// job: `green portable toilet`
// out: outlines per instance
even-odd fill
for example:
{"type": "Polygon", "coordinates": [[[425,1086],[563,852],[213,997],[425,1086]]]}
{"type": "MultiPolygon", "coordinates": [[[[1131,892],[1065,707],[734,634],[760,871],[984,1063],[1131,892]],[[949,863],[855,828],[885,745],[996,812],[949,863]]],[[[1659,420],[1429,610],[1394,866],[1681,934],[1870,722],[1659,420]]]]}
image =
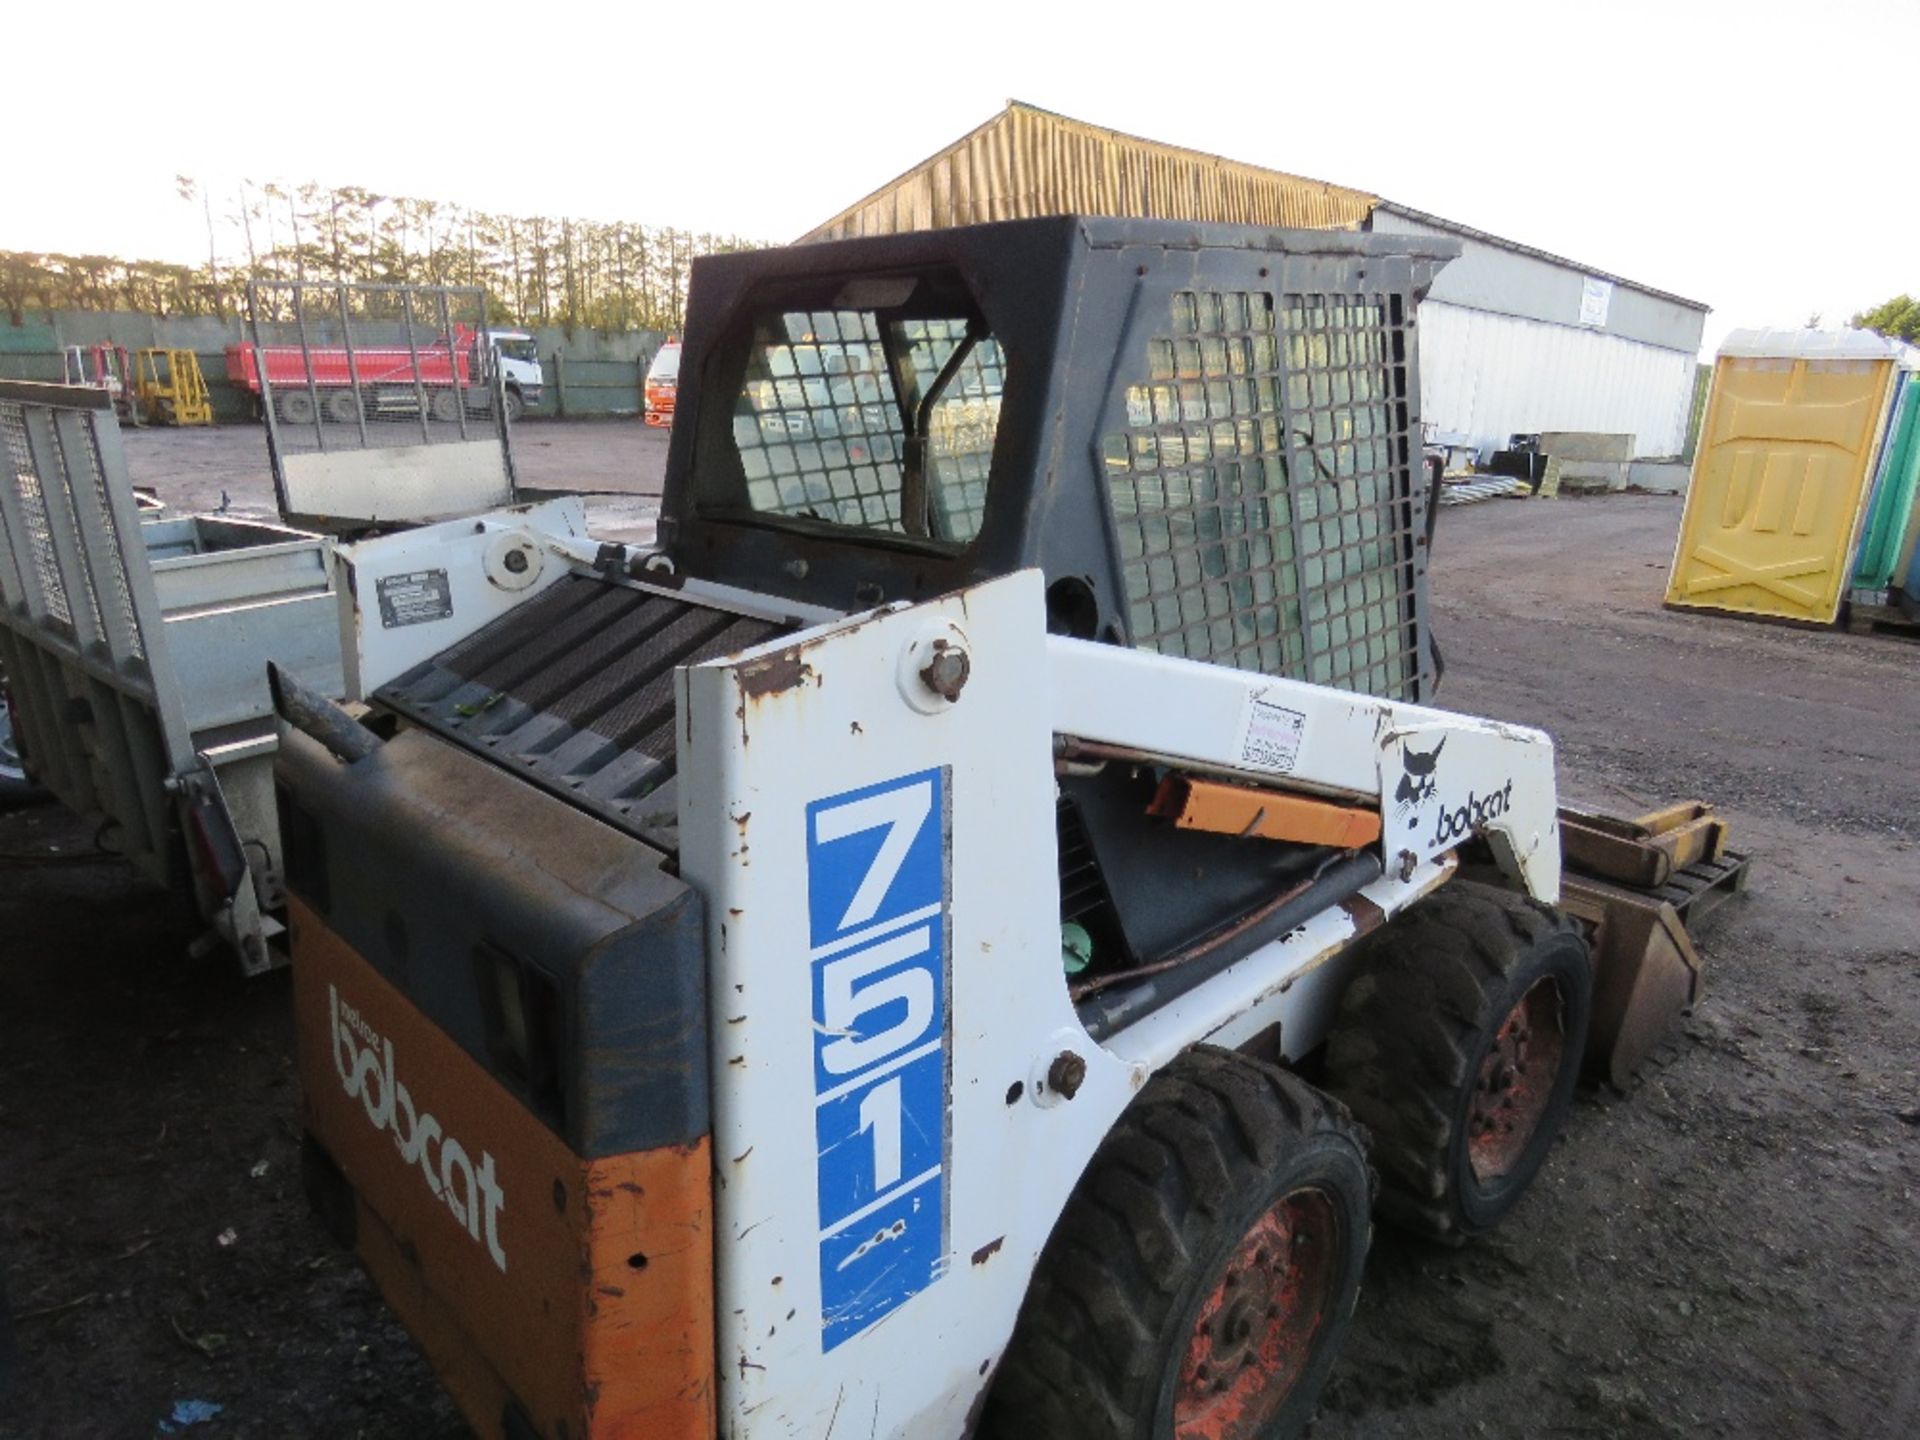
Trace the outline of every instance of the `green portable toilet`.
{"type": "Polygon", "coordinates": [[[1906,373],[1883,449],[1878,479],[1857,549],[1851,585],[1857,591],[1883,592],[1890,583],[1900,560],[1914,512],[1915,492],[1920,489],[1920,377],[1906,373]]]}

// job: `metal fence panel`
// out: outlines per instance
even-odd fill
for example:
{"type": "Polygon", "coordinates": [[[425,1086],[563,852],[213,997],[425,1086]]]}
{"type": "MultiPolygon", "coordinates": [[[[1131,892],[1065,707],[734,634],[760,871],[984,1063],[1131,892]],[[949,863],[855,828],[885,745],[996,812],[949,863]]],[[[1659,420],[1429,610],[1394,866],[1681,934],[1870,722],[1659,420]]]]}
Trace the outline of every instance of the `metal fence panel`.
{"type": "Polygon", "coordinates": [[[265,419],[281,513],[291,520],[336,529],[435,519],[511,503],[514,489],[506,401],[487,324],[486,294],[479,288],[256,281],[247,286],[251,341],[229,352],[228,377],[256,393],[265,419]]]}
{"type": "Polygon", "coordinates": [[[579,359],[555,349],[548,358],[548,403],[544,411],[570,417],[636,415],[644,410],[643,391],[650,355],[634,360],[579,359]]]}

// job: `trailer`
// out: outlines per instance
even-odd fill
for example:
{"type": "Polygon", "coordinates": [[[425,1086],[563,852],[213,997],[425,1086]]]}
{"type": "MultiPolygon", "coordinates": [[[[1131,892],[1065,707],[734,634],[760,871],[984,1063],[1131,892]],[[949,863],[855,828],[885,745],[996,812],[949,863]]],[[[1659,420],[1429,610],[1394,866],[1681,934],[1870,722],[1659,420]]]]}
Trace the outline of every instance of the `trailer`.
{"type": "Polygon", "coordinates": [[[132,493],[109,395],[101,388],[0,382],[0,426],[10,463],[0,470],[0,670],[7,675],[14,739],[30,773],[77,813],[98,818],[103,839],[155,882],[185,893],[251,973],[270,966],[267,943],[281,928],[268,915],[280,905],[278,828],[273,816],[271,767],[276,741],[263,674],[269,659],[289,666],[327,693],[342,693],[330,539],[253,521],[188,516],[143,523],[132,493]]]}
{"type": "Polygon", "coordinates": [[[281,962],[283,850],[271,776],[278,740],[266,678],[270,661],[327,697],[354,698],[554,584],[568,560],[592,559],[582,503],[573,497],[485,513],[352,543],[278,524],[221,515],[143,517],[127,473],[110,393],[102,387],[0,382],[0,425],[7,460],[0,477],[0,804],[43,786],[72,810],[97,822],[102,843],[123,854],[146,878],[183,896],[251,975],[281,962]]]}

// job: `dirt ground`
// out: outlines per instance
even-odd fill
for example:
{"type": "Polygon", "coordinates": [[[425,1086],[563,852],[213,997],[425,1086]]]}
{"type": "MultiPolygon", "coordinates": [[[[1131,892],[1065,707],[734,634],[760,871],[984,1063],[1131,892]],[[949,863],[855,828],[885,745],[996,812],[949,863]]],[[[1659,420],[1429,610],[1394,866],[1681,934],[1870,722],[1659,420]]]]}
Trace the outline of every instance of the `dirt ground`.
{"type": "MultiPolygon", "coordinates": [[[[1601,500],[1480,503],[1443,514],[1435,568],[1436,624],[1450,663],[1443,704],[1547,727],[1557,737],[1564,791],[1615,808],[1695,795],[1720,804],[1756,861],[1751,891],[1703,941],[1712,992],[1630,1097],[1586,1093],[1547,1172],[1497,1236],[1457,1253],[1380,1234],[1353,1338],[1311,1433],[1316,1438],[1825,1436],[1893,1440],[1920,1432],[1920,866],[1920,647],[1671,613],[1658,604],[1680,502],[1622,495],[1601,500]]],[[[88,854],[91,836],[55,810],[0,816],[0,1275],[18,1316],[21,1378],[0,1435],[149,1437],[178,1400],[209,1400],[226,1408],[190,1435],[436,1439],[462,1430],[408,1341],[307,1215],[299,1192],[286,975],[243,984],[220,961],[188,962],[166,902],[88,854]]]]}

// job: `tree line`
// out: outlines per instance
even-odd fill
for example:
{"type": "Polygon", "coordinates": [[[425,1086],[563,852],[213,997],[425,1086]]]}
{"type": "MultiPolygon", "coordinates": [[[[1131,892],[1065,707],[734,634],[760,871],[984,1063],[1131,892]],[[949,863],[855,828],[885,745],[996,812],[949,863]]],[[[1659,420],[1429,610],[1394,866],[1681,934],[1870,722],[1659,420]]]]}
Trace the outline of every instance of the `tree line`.
{"type": "Polygon", "coordinates": [[[1920,301],[1904,293],[1870,309],[1852,316],[1849,323],[1854,327],[1867,329],[1912,344],[1920,344],[1920,301]]]}
{"type": "Polygon", "coordinates": [[[189,176],[176,176],[177,194],[205,222],[207,259],[195,264],[92,255],[0,251],[0,305],[17,327],[29,312],[70,309],[134,311],[157,316],[243,316],[248,279],[482,286],[488,291],[493,323],[615,330],[645,328],[676,330],[683,325],[689,265],[696,256],[752,248],[755,241],[664,226],[490,213],[447,202],[383,195],[362,187],[242,182],[236,192],[217,195],[189,176]]]}

